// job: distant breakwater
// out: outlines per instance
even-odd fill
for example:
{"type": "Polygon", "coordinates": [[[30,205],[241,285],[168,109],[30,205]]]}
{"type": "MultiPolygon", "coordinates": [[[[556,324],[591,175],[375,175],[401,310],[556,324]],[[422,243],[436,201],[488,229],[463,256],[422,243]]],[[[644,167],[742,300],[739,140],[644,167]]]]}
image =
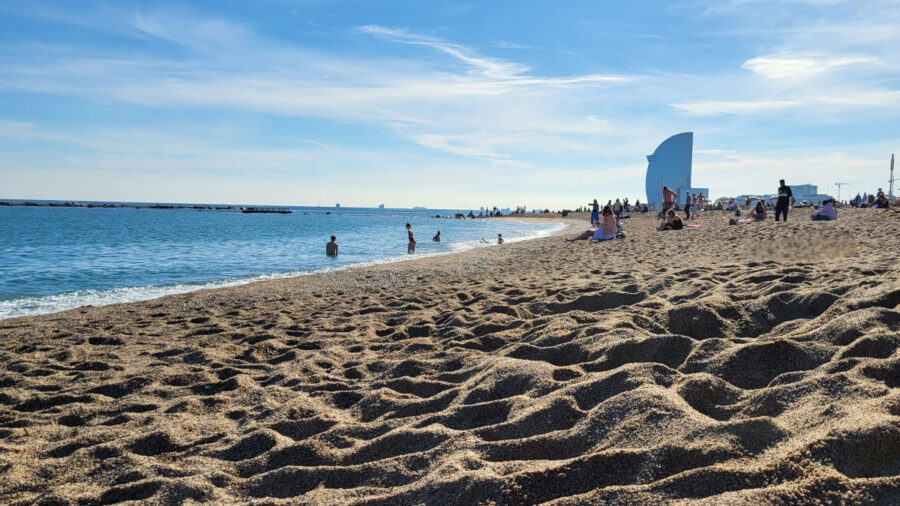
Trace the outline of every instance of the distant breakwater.
{"type": "Polygon", "coordinates": [[[159,204],[149,205],[116,204],[108,203],[93,203],[85,204],[74,201],[70,202],[54,202],[48,203],[0,201],[0,206],[37,207],[71,207],[94,208],[118,208],[141,209],[165,209],[170,210],[183,209],[206,210],[229,211],[239,211],[244,208],[237,206],[221,206],[199,205],[163,205],[159,204]]]}

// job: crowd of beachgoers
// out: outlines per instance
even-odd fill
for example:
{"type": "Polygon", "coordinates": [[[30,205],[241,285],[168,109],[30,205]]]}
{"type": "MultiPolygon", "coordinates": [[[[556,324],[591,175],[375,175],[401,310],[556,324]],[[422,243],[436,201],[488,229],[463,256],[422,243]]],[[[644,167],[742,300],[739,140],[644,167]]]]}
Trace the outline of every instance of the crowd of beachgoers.
{"type": "MultiPolygon", "coordinates": [[[[742,222],[756,222],[765,221],[773,214],[775,221],[787,221],[788,209],[812,209],[810,219],[814,221],[837,221],[837,209],[843,207],[866,208],[885,210],[900,205],[900,197],[893,202],[879,187],[877,192],[858,194],[849,201],[842,203],[830,198],[812,203],[805,201],[797,202],[789,186],[781,179],[777,197],[773,197],[774,201],[759,197],[748,197],[742,202],[735,198],[721,198],[711,202],[703,193],[686,192],[680,199],[676,192],[663,185],[662,202],[657,217],[660,222],[657,231],[677,230],[697,225],[685,224],[686,221],[699,219],[702,213],[719,211],[730,213],[729,225],[735,225],[742,222]],[[683,220],[679,213],[685,214],[683,220]]],[[[597,199],[584,208],[578,208],[576,212],[591,211],[590,222],[593,227],[566,241],[584,240],[601,241],[626,238],[622,220],[628,218],[630,213],[650,213],[651,206],[641,204],[637,199],[632,207],[626,198],[610,200],[602,208],[597,199]]]]}

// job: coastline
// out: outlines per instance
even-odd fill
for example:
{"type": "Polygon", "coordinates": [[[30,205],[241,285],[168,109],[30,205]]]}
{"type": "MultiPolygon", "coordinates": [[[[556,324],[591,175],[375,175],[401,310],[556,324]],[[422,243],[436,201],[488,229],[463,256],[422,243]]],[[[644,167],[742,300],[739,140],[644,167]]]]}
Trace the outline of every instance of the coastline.
{"type": "MultiPolygon", "coordinates": [[[[6,301],[0,301],[0,321],[26,316],[37,316],[75,309],[85,306],[103,306],[115,304],[146,301],[169,295],[188,293],[201,290],[212,290],[280,279],[288,279],[318,274],[325,274],[350,269],[366,268],[377,265],[385,265],[434,257],[456,254],[473,249],[497,246],[493,243],[483,244],[473,242],[451,243],[452,251],[427,252],[414,255],[403,254],[334,267],[328,267],[305,271],[301,270],[261,274],[245,278],[216,280],[198,284],[189,283],[159,286],[139,286],[100,290],[88,289],[74,293],[80,298],[71,301],[73,294],[64,293],[38,297],[28,297],[6,301]],[[36,308],[30,314],[7,316],[5,306],[14,303],[31,305],[36,308]]],[[[542,230],[528,236],[511,238],[506,242],[513,243],[550,236],[560,233],[565,227],[554,230],[542,230]]],[[[563,224],[563,220],[557,218],[556,223],[563,224]]]]}
{"type": "Polygon", "coordinates": [[[3,392],[0,397],[0,500],[14,505],[43,500],[113,502],[130,498],[169,503],[187,499],[224,502],[260,500],[269,503],[537,503],[705,501],[711,503],[789,502],[796,499],[886,503],[900,498],[900,463],[891,451],[900,441],[900,358],[897,354],[900,306],[899,252],[892,248],[900,214],[841,209],[837,223],[812,222],[798,211],[786,225],[769,222],[728,227],[726,214],[706,214],[694,230],[655,232],[656,220],[645,215],[626,220],[626,240],[565,243],[588,219],[553,217],[569,226],[550,237],[407,261],[165,296],[157,299],[0,321],[3,392]]]}

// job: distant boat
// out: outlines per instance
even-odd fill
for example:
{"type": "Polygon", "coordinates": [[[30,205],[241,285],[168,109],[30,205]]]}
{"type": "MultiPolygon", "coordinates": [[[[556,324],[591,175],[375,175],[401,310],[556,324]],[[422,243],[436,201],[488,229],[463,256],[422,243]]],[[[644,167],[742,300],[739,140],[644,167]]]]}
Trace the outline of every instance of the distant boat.
{"type": "Polygon", "coordinates": [[[385,205],[384,204],[380,204],[378,207],[378,209],[384,209],[385,207],[385,205]]]}
{"type": "Polygon", "coordinates": [[[411,209],[414,211],[418,211],[427,210],[427,208],[422,206],[415,206],[411,209]]]}
{"type": "Polygon", "coordinates": [[[341,207],[339,203],[337,203],[335,207],[338,208],[340,208],[341,207]]]}

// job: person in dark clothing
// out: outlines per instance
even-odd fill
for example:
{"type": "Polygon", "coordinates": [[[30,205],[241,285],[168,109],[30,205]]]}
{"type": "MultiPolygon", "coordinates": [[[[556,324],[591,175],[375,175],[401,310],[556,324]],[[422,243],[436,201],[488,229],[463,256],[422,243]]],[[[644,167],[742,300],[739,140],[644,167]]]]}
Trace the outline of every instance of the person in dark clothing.
{"type": "Polygon", "coordinates": [[[667,211],[667,217],[666,221],[661,224],[657,229],[658,231],[673,230],[679,230],[683,229],[683,223],[681,219],[676,215],[675,211],[671,209],[667,211]]]}
{"type": "Polygon", "coordinates": [[[791,188],[785,184],[783,178],[780,182],[780,186],[778,190],[778,197],[775,209],[775,222],[779,221],[779,217],[783,216],[784,221],[786,222],[789,208],[793,199],[791,188]]]}
{"type": "Polygon", "coordinates": [[[338,256],[339,252],[339,248],[336,242],[336,236],[332,234],[330,242],[326,244],[326,256],[338,256]]]}
{"type": "MultiPolygon", "coordinates": [[[[406,223],[405,226],[408,232],[408,253],[411,254],[415,253],[415,248],[417,243],[415,239],[414,240],[414,235],[413,230],[410,223],[406,223]]],[[[471,215],[471,210],[470,213],[471,215]]]]}
{"type": "Polygon", "coordinates": [[[685,205],[685,221],[690,219],[693,200],[690,192],[686,192],[685,205]]]}

